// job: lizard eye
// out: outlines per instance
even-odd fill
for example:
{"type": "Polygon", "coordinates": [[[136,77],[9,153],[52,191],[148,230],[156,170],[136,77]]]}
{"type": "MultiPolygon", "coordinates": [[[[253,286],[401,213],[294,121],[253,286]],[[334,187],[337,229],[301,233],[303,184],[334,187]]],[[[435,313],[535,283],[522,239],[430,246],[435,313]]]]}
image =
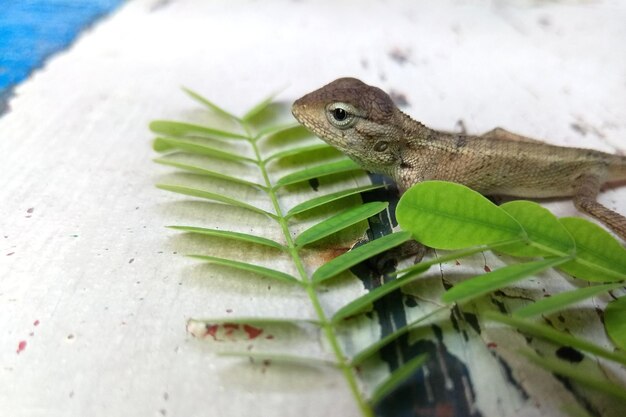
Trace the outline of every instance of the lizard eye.
{"type": "Polygon", "coordinates": [[[377,152],[383,152],[388,149],[388,142],[386,141],[379,141],[374,145],[373,150],[377,152]]]}
{"type": "Polygon", "coordinates": [[[347,114],[345,110],[341,108],[336,108],[333,112],[333,116],[336,121],[341,121],[345,120],[348,115],[347,114]]]}
{"type": "Polygon", "coordinates": [[[327,106],[327,118],[330,123],[334,126],[341,129],[346,129],[352,126],[356,120],[356,115],[357,111],[352,105],[345,103],[337,102],[339,103],[333,103],[327,106]]]}

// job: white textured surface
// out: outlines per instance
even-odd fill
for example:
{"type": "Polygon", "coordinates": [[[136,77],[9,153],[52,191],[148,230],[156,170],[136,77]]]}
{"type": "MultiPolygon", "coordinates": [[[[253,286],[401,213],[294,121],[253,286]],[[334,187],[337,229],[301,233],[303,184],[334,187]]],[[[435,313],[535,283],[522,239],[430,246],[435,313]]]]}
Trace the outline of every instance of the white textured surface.
{"type": "MultiPolygon", "coordinates": [[[[188,317],[223,316],[227,308],[242,316],[271,308],[273,315],[301,313],[307,298],[277,285],[272,290],[269,303],[257,295],[266,285],[228,281],[228,277],[201,275],[184,258],[171,254],[176,247],[162,226],[172,221],[172,202],[180,199],[152,187],[161,170],[153,164],[147,123],[152,119],[193,117],[195,105],[178,91],[180,85],[189,86],[235,112],[241,112],[270,91],[288,85],[281,97],[289,101],[339,76],[352,75],[383,88],[405,94],[411,106],[404,110],[433,127],[452,129],[461,118],[470,132],[483,132],[497,125],[558,144],[585,146],[607,151],[626,151],[626,8],[618,1],[544,3],[529,1],[429,1],[263,2],[133,1],[96,27],[17,89],[10,112],[0,118],[0,410],[2,416],[117,415],[232,416],[245,414],[271,416],[359,415],[340,376],[316,369],[305,373],[267,372],[219,358],[185,332],[188,317]],[[22,353],[16,353],[20,340],[28,342],[22,353]]],[[[626,211],[626,189],[606,192],[601,201],[620,212],[626,211]]],[[[545,408],[534,409],[533,401],[506,411],[528,415],[549,413],[545,398],[535,399],[545,408]]],[[[576,214],[570,203],[550,203],[561,214],[576,214]]],[[[480,401],[486,415],[505,412],[480,401]]]]}

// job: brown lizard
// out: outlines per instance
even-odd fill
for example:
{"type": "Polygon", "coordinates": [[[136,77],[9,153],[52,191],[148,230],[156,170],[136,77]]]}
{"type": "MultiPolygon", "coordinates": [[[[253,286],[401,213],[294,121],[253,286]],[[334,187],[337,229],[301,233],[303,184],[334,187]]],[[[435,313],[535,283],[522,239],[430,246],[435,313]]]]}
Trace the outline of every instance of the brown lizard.
{"type": "Polygon", "coordinates": [[[353,78],[341,78],[300,98],[293,104],[292,113],[298,121],[318,136],[350,157],[367,170],[391,176],[402,193],[415,183],[427,180],[445,180],[463,184],[487,196],[501,195],[528,198],[571,197],[577,208],[603,222],[626,241],[626,218],[595,201],[601,186],[608,182],[626,181],[626,157],[587,149],[554,146],[497,128],[479,136],[443,132],[431,129],[412,119],[397,108],[385,92],[353,78]]]}

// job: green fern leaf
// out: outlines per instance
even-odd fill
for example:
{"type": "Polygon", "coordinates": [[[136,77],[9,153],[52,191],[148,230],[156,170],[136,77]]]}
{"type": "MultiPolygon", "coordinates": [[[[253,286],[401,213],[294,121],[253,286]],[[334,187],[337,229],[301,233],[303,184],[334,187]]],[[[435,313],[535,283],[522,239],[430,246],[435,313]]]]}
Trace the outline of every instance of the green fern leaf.
{"type": "Polygon", "coordinates": [[[157,188],[195,197],[216,201],[222,203],[236,207],[238,207],[252,211],[276,219],[277,216],[262,209],[240,201],[230,197],[208,191],[198,189],[190,187],[176,185],[156,184],[157,188]]]}
{"type": "Polygon", "coordinates": [[[415,357],[401,366],[392,373],[384,382],[380,384],[372,394],[369,401],[373,404],[377,404],[396,388],[415,373],[415,371],[423,365],[427,359],[427,355],[423,354],[415,357]]]}
{"type": "Polygon", "coordinates": [[[621,350],[626,352],[626,297],[621,297],[609,303],[606,309],[604,318],[605,320],[605,327],[608,335],[621,350]]]}
{"type": "Polygon", "coordinates": [[[342,173],[358,170],[362,170],[362,168],[355,162],[349,159],[343,159],[343,160],[335,162],[304,169],[287,175],[279,179],[276,183],[276,188],[301,182],[316,178],[342,173]]]}
{"type": "Polygon", "coordinates": [[[626,366],[626,355],[620,352],[611,352],[599,346],[568,334],[554,329],[548,326],[539,324],[524,319],[508,316],[494,312],[488,311],[483,313],[483,317],[487,319],[500,322],[516,328],[524,332],[546,339],[562,346],[567,346],[591,353],[597,356],[612,360],[626,366]]]}
{"type": "Polygon", "coordinates": [[[347,209],[317,224],[302,232],[295,240],[295,244],[301,247],[310,244],[364,220],[378,213],[387,208],[388,203],[380,202],[372,202],[363,205],[347,209]]]}
{"type": "Polygon", "coordinates": [[[159,151],[173,149],[177,149],[196,154],[202,155],[206,155],[222,159],[234,161],[243,161],[257,163],[254,159],[235,153],[228,152],[214,147],[208,146],[193,140],[194,139],[179,139],[158,137],[154,141],[154,149],[159,151]]]}
{"type": "Polygon", "coordinates": [[[626,390],[623,388],[606,380],[598,379],[590,376],[589,373],[578,369],[565,362],[551,358],[543,357],[526,350],[519,351],[530,360],[543,368],[551,371],[555,373],[566,377],[583,385],[602,393],[610,395],[626,403],[626,390]]]}
{"type": "Polygon", "coordinates": [[[176,137],[180,138],[185,137],[202,137],[214,139],[246,139],[246,136],[241,134],[222,130],[209,127],[186,123],[171,121],[160,120],[149,123],[150,130],[157,134],[172,137],[176,137]]]}
{"type": "Polygon", "coordinates": [[[325,195],[308,200],[291,208],[285,216],[287,218],[309,211],[338,200],[350,196],[382,188],[384,188],[384,185],[370,185],[368,186],[356,187],[351,189],[347,189],[325,195]]]}
{"type": "Polygon", "coordinates": [[[293,148],[291,148],[277,152],[266,158],[264,162],[267,163],[271,161],[278,161],[282,159],[295,156],[299,156],[310,153],[314,152],[318,152],[322,150],[335,149],[330,146],[324,143],[316,143],[316,144],[293,148]]]}
{"type": "Polygon", "coordinates": [[[237,177],[230,176],[219,172],[206,169],[198,166],[176,161],[167,157],[153,159],[155,162],[164,165],[175,167],[187,171],[235,183],[241,184],[260,189],[267,190],[266,186],[237,177]]]}
{"type": "Polygon", "coordinates": [[[326,263],[316,270],[312,276],[313,283],[320,283],[334,277],[356,265],[381,253],[402,244],[411,238],[411,234],[407,232],[398,232],[381,237],[360,246],[341,255],[326,263]]]}
{"type": "Polygon", "coordinates": [[[189,257],[201,260],[205,262],[230,267],[247,272],[251,272],[262,276],[284,282],[301,284],[301,282],[291,275],[268,268],[248,263],[218,257],[203,255],[188,255],[189,257]]]}
{"type": "Polygon", "coordinates": [[[278,92],[274,92],[265,98],[248,110],[241,120],[244,122],[248,123],[265,111],[274,99],[278,92]]]}
{"type": "Polygon", "coordinates": [[[571,259],[571,257],[562,257],[560,258],[553,258],[545,260],[525,263],[515,264],[500,268],[494,271],[468,279],[456,285],[447,291],[442,297],[442,301],[446,303],[458,302],[458,303],[467,301],[509,285],[524,278],[534,275],[547,269],[564,263],[571,259]]]}
{"type": "Polygon", "coordinates": [[[561,310],[575,303],[594,296],[623,286],[625,284],[619,283],[617,284],[595,285],[570,291],[559,293],[532,303],[515,311],[514,315],[521,318],[527,318],[542,314],[548,314],[555,311],[561,310]]]}
{"type": "Polygon", "coordinates": [[[214,112],[226,118],[231,119],[237,121],[241,120],[238,117],[218,106],[204,97],[198,93],[190,89],[183,87],[182,89],[191,97],[198,102],[202,104],[214,112]]]}
{"type": "Polygon", "coordinates": [[[262,245],[284,251],[287,249],[284,246],[272,240],[266,238],[244,233],[213,229],[189,226],[168,226],[169,228],[195,234],[197,234],[218,237],[256,244],[262,245]]]}

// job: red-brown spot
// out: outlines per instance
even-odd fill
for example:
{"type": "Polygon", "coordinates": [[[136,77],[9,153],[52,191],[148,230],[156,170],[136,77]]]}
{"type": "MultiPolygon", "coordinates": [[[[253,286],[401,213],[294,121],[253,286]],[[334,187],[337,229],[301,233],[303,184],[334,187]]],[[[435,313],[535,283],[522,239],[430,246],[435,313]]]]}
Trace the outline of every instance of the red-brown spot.
{"type": "Polygon", "coordinates": [[[214,340],[217,340],[216,334],[218,329],[218,325],[208,325],[207,323],[205,330],[204,337],[209,336],[213,337],[214,340]]]}
{"type": "Polygon", "coordinates": [[[35,320],[33,323],[34,326],[38,326],[40,323],[40,321],[39,320],[35,320]]]}
{"type": "Polygon", "coordinates": [[[225,335],[228,336],[232,336],[235,330],[238,330],[240,326],[238,325],[240,324],[232,323],[225,323],[222,325],[225,331],[225,335]]]}
{"type": "Polygon", "coordinates": [[[254,339],[260,335],[263,331],[263,329],[258,328],[245,324],[243,326],[244,331],[247,333],[249,339],[254,339]]]}
{"type": "Polygon", "coordinates": [[[497,346],[498,345],[494,342],[489,342],[487,345],[488,348],[491,349],[495,349],[497,346]]]}
{"type": "Polygon", "coordinates": [[[265,337],[265,338],[269,340],[274,339],[274,335],[270,335],[272,334],[268,335],[265,337]]]}
{"type": "Polygon", "coordinates": [[[24,340],[23,340],[18,343],[18,347],[16,353],[19,354],[23,351],[24,351],[27,345],[27,342],[24,340]]]}
{"type": "Polygon", "coordinates": [[[484,271],[487,272],[491,272],[491,268],[489,266],[485,265],[484,267],[484,271]]]}
{"type": "Polygon", "coordinates": [[[462,264],[457,260],[455,260],[455,264],[456,266],[460,266],[462,264]]]}

